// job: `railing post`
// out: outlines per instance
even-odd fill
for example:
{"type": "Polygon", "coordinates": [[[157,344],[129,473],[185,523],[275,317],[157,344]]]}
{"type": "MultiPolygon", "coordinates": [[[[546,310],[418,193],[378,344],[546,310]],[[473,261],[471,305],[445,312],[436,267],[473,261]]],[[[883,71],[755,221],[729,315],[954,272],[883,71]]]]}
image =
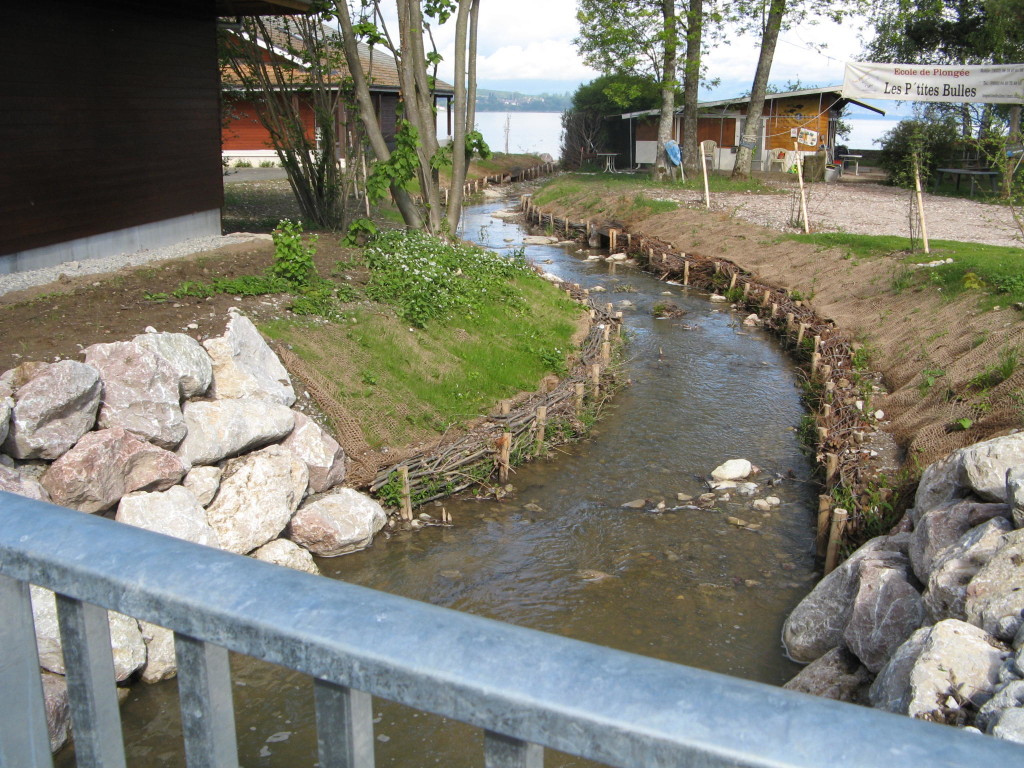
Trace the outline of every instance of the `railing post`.
{"type": "Polygon", "coordinates": [[[178,669],[178,687],[187,765],[191,768],[238,768],[238,759],[228,650],[185,635],[175,634],[175,652],[178,669]]]}
{"type": "Polygon", "coordinates": [[[81,768],[124,768],[125,761],[123,741],[107,612],[104,608],[77,600],[58,593],[56,597],[58,621],[65,664],[77,764],[81,768]]]}
{"type": "Polygon", "coordinates": [[[318,679],[314,681],[319,762],[320,768],[374,768],[374,756],[372,698],[370,694],[318,679]]]}
{"type": "Polygon", "coordinates": [[[0,666],[0,691],[3,691],[4,713],[0,720],[0,766],[24,766],[28,768],[51,768],[52,762],[31,605],[29,584],[0,574],[0,646],[4,655],[4,661],[0,666]]]}
{"type": "Polygon", "coordinates": [[[543,748],[539,745],[523,741],[488,730],[485,733],[485,768],[543,768],[543,748]]]}

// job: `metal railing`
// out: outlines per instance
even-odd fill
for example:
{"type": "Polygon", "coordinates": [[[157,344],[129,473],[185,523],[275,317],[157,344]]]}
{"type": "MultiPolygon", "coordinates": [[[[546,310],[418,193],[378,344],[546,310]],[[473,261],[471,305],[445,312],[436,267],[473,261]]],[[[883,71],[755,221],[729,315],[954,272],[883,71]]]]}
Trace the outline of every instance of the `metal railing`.
{"type": "Polygon", "coordinates": [[[874,768],[1024,764],[1024,748],[1010,743],[530,630],[283,568],[88,515],[0,492],[0,766],[15,768],[51,766],[28,584],[56,591],[78,765],[119,768],[125,761],[105,610],[110,609],[175,631],[184,749],[189,766],[238,766],[228,655],[229,650],[299,671],[313,678],[320,767],[370,768],[374,763],[371,695],[484,728],[484,765],[490,768],[540,768],[545,746],[613,766],[870,766],[874,768]],[[415,647],[446,647],[450,652],[426,656],[411,652],[415,647]]]}

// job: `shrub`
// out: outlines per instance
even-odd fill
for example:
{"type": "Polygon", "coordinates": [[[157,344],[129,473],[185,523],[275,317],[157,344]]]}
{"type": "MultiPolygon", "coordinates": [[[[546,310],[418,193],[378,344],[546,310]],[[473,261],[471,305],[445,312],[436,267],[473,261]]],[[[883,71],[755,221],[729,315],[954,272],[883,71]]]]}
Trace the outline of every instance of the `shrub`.
{"type": "Polygon", "coordinates": [[[915,152],[920,156],[922,185],[926,184],[936,168],[952,159],[958,150],[958,131],[953,121],[928,122],[912,119],[902,121],[884,135],[878,161],[880,166],[889,173],[889,183],[897,186],[914,187],[914,173],[913,156],[915,152]]]}

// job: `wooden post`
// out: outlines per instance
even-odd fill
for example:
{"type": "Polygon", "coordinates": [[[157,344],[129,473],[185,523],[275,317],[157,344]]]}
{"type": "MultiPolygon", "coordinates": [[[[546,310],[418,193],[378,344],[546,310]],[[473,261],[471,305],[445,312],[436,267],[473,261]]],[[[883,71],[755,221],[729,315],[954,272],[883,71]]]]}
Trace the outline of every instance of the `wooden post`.
{"type": "Polygon", "coordinates": [[[750,283],[745,281],[743,288],[743,297],[745,302],[747,300],[750,288],[750,283]]]}
{"type": "Polygon", "coordinates": [[[507,484],[510,466],[510,452],[512,440],[512,434],[509,432],[505,432],[498,438],[499,448],[499,481],[503,484],[507,484]]]}
{"type": "Polygon", "coordinates": [[[613,304],[609,302],[609,303],[606,304],[606,313],[610,316],[613,314],[614,308],[613,304]]]}
{"type": "Polygon", "coordinates": [[[823,419],[827,419],[831,416],[832,410],[832,406],[825,402],[822,406],[822,415],[823,419]]]}
{"type": "Polygon", "coordinates": [[[762,296],[761,305],[763,307],[767,306],[769,300],[770,294],[769,290],[765,289],[762,296]]]}
{"type": "Polygon", "coordinates": [[[611,347],[609,340],[602,343],[601,351],[601,355],[602,363],[607,366],[610,362],[610,345],[611,347]]]}
{"type": "Polygon", "coordinates": [[[610,339],[610,324],[605,324],[603,331],[603,342],[608,342],[610,339]]]}
{"type": "Polygon", "coordinates": [[[500,415],[507,415],[510,413],[511,405],[511,400],[505,399],[500,401],[500,415]]]}
{"type": "Polygon", "coordinates": [[[834,570],[837,563],[839,545],[841,541],[846,525],[848,514],[847,510],[840,508],[833,510],[825,563],[824,570],[825,576],[834,570]]]}
{"type": "Polygon", "coordinates": [[[574,407],[577,413],[582,412],[585,390],[585,384],[582,382],[576,382],[574,388],[574,407]]]}
{"type": "Polygon", "coordinates": [[[703,173],[703,177],[704,195],[706,207],[709,211],[710,207],[710,200],[708,179],[707,164],[706,160],[704,156],[703,141],[699,147],[699,155],[703,173]]]}
{"type": "Polygon", "coordinates": [[[593,391],[595,396],[600,392],[600,385],[601,365],[594,363],[591,368],[591,379],[593,391]]]}
{"type": "Polygon", "coordinates": [[[774,318],[777,314],[778,306],[776,302],[772,302],[771,305],[771,310],[770,317],[774,318]]]}
{"type": "Polygon", "coordinates": [[[826,483],[831,484],[838,472],[838,456],[834,453],[826,453],[826,483]]]}
{"type": "Polygon", "coordinates": [[[400,516],[403,521],[411,521],[413,518],[412,512],[411,493],[408,468],[407,466],[400,466],[399,472],[401,483],[401,509],[400,516]]]}
{"type": "Polygon", "coordinates": [[[920,180],[918,157],[914,153],[915,189],[918,212],[921,224],[921,229],[924,252],[929,255],[930,249],[927,231],[926,219],[923,204],[922,192],[920,180]]]}
{"type": "MultiPolygon", "coordinates": [[[[830,376],[832,370],[830,365],[825,364],[821,366],[821,374],[823,379],[828,380],[830,376]]],[[[826,386],[827,391],[831,391],[831,388],[826,386]]]]}
{"type": "Polygon", "coordinates": [[[539,455],[543,452],[546,422],[547,407],[542,405],[537,407],[536,414],[536,427],[537,431],[534,455],[539,455]]]}
{"type": "Polygon", "coordinates": [[[818,367],[820,363],[820,353],[814,352],[811,357],[811,372],[812,378],[816,373],[818,367]]]}
{"type": "Polygon", "coordinates": [[[799,146],[797,142],[794,142],[794,149],[796,154],[797,162],[796,162],[801,204],[801,211],[804,229],[805,234],[809,234],[809,224],[807,211],[805,190],[803,181],[802,170],[802,156],[799,151],[799,146]]]}
{"type": "Polygon", "coordinates": [[[832,499],[829,495],[822,494],[818,496],[818,505],[816,539],[816,553],[817,557],[824,557],[827,548],[832,499]]]}
{"type": "Polygon", "coordinates": [[[800,323],[799,325],[797,339],[797,345],[799,346],[802,342],[804,336],[808,326],[804,323],[800,323]]]}
{"type": "Polygon", "coordinates": [[[609,252],[615,251],[617,243],[618,230],[610,227],[609,232],[609,252]]]}
{"type": "Polygon", "coordinates": [[[684,286],[689,286],[689,271],[690,265],[689,261],[684,261],[684,277],[683,282],[684,286]]]}
{"type": "Polygon", "coordinates": [[[792,330],[794,318],[794,314],[791,312],[786,314],[786,328],[787,332],[791,332],[792,330]]]}
{"type": "Polygon", "coordinates": [[[631,248],[631,240],[632,236],[631,233],[626,233],[626,251],[629,252],[631,248]]]}
{"type": "Polygon", "coordinates": [[[729,285],[729,291],[732,291],[734,289],[737,279],[737,273],[732,273],[729,285]]]}
{"type": "Polygon", "coordinates": [[[824,427],[817,427],[818,438],[819,444],[823,444],[827,440],[828,434],[828,429],[824,427]]]}
{"type": "Polygon", "coordinates": [[[814,352],[816,353],[820,352],[821,339],[821,335],[814,335],[814,352]]]}

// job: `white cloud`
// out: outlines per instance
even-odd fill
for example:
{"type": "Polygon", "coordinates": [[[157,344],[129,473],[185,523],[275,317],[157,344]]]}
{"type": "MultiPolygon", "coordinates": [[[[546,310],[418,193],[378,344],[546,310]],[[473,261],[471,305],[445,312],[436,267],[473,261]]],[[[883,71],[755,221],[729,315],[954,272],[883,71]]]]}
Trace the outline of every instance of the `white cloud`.
{"type": "Polygon", "coordinates": [[[584,64],[571,44],[564,40],[544,39],[531,41],[524,45],[505,45],[486,55],[478,55],[478,77],[498,79],[557,79],[564,80],[577,79],[590,80],[599,74],[584,64]]]}

